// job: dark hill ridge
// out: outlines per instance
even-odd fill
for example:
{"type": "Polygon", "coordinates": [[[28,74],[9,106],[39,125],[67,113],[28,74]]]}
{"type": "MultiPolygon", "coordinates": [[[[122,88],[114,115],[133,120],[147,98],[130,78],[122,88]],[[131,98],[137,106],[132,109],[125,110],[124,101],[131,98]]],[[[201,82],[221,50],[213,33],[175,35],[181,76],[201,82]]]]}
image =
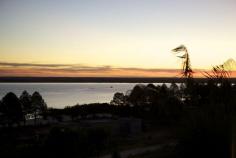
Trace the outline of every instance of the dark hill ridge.
{"type": "MultiPolygon", "coordinates": [[[[25,82],[54,82],[61,83],[59,82],[72,83],[77,83],[75,82],[82,83],[86,83],[84,82],[91,83],[172,83],[170,82],[181,83],[185,81],[185,79],[183,78],[166,78],[168,77],[151,78],[141,77],[137,78],[131,77],[127,78],[123,77],[0,77],[0,82],[25,82]]],[[[194,80],[198,82],[204,82],[208,79],[204,78],[195,78],[194,80]]],[[[232,82],[236,82],[236,78],[232,78],[230,79],[232,82]]]]}

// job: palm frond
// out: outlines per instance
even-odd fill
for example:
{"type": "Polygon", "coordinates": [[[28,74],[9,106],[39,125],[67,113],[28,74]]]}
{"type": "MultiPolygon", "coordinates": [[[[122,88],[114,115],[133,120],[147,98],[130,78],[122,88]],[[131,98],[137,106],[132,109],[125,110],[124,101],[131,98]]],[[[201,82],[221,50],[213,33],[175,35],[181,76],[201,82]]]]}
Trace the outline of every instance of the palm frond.
{"type": "Polygon", "coordinates": [[[187,48],[183,45],[179,45],[181,46],[177,47],[171,51],[176,52],[185,51],[186,49],[187,48]]]}
{"type": "Polygon", "coordinates": [[[230,71],[226,70],[224,63],[223,65],[221,65],[213,66],[212,69],[211,73],[205,72],[204,76],[211,79],[225,79],[230,77],[230,71]]]}
{"type": "Polygon", "coordinates": [[[183,53],[185,54],[181,55],[176,56],[181,59],[182,59],[182,73],[183,77],[190,78],[192,77],[193,72],[191,67],[189,55],[187,49],[184,45],[180,45],[180,46],[172,50],[174,52],[177,54],[182,52],[183,53]]]}

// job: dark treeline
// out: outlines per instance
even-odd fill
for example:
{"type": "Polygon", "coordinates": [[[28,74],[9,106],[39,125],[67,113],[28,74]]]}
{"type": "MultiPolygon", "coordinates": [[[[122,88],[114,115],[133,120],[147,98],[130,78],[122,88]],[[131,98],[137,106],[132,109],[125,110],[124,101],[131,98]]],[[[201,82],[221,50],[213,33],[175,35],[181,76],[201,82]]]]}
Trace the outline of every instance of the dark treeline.
{"type": "Polygon", "coordinates": [[[165,120],[169,118],[173,120],[182,116],[184,110],[189,109],[202,109],[211,111],[213,113],[218,110],[221,113],[229,114],[234,109],[236,92],[236,85],[228,81],[224,81],[220,83],[212,80],[210,80],[206,83],[201,83],[193,82],[191,86],[187,88],[185,83],[180,84],[172,83],[168,88],[166,84],[160,85],[148,84],[147,86],[140,84],[136,85],[132,90],[128,91],[124,94],[119,92],[115,93],[113,98],[110,103],[94,103],[81,105],[69,106],[62,109],[47,108],[47,106],[42,96],[38,92],[34,92],[31,96],[27,91],[23,91],[19,98],[12,92],[7,93],[0,101],[1,124],[6,125],[17,124],[25,120],[28,114],[34,114],[35,118],[39,115],[46,117],[46,116],[61,115],[69,115],[72,119],[81,118],[86,118],[86,115],[103,113],[112,114],[115,116],[135,117],[151,119],[156,118],[165,120]]]}
{"type": "Polygon", "coordinates": [[[148,84],[147,86],[140,84],[136,85],[133,90],[129,91],[125,94],[119,92],[115,93],[113,98],[110,104],[106,103],[100,104],[97,103],[85,105],[76,105],[71,107],[67,107],[62,110],[58,110],[54,109],[56,111],[61,114],[70,115],[72,119],[81,118],[85,118],[89,115],[94,115],[96,118],[96,114],[112,114],[113,116],[124,117],[136,117],[146,119],[161,119],[163,120],[172,119],[173,121],[180,116],[183,110],[183,103],[181,100],[181,95],[183,95],[183,89],[179,89],[179,87],[174,83],[168,88],[165,83],[161,86],[156,86],[152,84],[148,84]]]}
{"type": "MultiPolygon", "coordinates": [[[[178,85],[173,82],[168,88],[165,84],[156,86],[152,84],[145,85],[139,84],[125,94],[121,93],[115,93],[111,103],[104,103],[102,104],[96,103],[84,105],[77,105],[70,107],[66,107],[63,109],[48,109],[41,95],[37,91],[30,96],[25,90],[19,98],[14,94],[10,92],[3,97],[1,103],[1,123],[3,126],[1,132],[12,131],[8,128],[15,124],[19,126],[21,122],[25,121],[24,116],[31,114],[35,114],[35,120],[38,115],[45,116],[41,119],[47,119],[47,117],[53,117],[62,122],[62,116],[69,116],[74,123],[84,119],[102,119],[98,114],[111,114],[112,120],[121,117],[131,117],[140,118],[144,120],[154,121],[158,125],[173,126],[177,126],[176,135],[179,141],[176,147],[176,157],[208,157],[214,155],[214,157],[228,157],[230,152],[231,131],[233,118],[236,107],[236,85],[234,85],[226,79],[209,79],[207,83],[200,83],[188,81],[188,84],[182,84],[178,85]]],[[[42,155],[52,155],[59,154],[60,156],[77,155],[84,157],[88,157],[97,155],[101,153],[105,150],[113,150],[114,145],[108,143],[109,134],[103,130],[99,129],[84,130],[80,129],[72,129],[59,126],[51,129],[48,135],[42,139],[38,139],[21,149],[17,149],[14,153],[22,154],[28,156],[39,150],[42,155]],[[93,146],[94,143],[100,143],[100,145],[93,146]],[[22,153],[25,149],[28,151],[22,153]]],[[[40,128],[38,125],[34,128],[40,128]]],[[[25,127],[26,132],[28,127],[25,127]]]]}
{"type": "Polygon", "coordinates": [[[31,96],[27,91],[23,91],[20,97],[18,98],[14,93],[10,92],[5,95],[0,102],[0,124],[3,126],[8,126],[8,127],[13,125],[16,124],[19,126],[22,121],[25,122],[27,118],[27,116],[33,115],[35,122],[40,115],[42,116],[45,115],[47,110],[47,106],[44,100],[40,94],[39,92],[34,92],[31,96]]]}

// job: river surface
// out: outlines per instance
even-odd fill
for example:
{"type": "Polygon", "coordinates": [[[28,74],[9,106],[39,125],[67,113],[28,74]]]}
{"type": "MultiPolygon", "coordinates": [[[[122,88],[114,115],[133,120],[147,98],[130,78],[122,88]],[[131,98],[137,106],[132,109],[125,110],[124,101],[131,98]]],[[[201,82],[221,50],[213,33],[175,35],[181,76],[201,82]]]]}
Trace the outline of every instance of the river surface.
{"type": "MultiPolygon", "coordinates": [[[[133,88],[137,83],[0,83],[0,99],[9,92],[13,92],[19,97],[23,90],[27,90],[31,95],[34,91],[38,91],[43,97],[49,108],[50,107],[59,108],[63,108],[66,106],[72,106],[77,104],[94,103],[108,103],[112,100],[114,93],[119,92],[125,93],[133,88]]],[[[163,83],[154,83],[154,85],[161,84],[163,83]]]]}

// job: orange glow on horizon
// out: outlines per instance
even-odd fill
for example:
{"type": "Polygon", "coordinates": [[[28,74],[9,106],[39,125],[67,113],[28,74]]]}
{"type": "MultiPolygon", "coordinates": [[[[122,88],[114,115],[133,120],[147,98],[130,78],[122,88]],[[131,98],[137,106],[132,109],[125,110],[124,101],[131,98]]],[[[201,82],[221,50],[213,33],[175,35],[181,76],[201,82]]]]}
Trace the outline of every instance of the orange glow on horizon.
{"type": "MultiPolygon", "coordinates": [[[[100,69],[90,71],[88,70],[75,70],[61,69],[57,69],[31,68],[0,68],[0,77],[181,77],[181,70],[179,69],[150,69],[128,68],[114,68],[104,69],[98,70],[100,69]]],[[[198,78],[203,77],[204,77],[204,72],[210,72],[210,70],[200,70],[200,69],[194,71],[194,77],[198,78]]],[[[236,77],[236,71],[231,71],[231,77],[234,78],[236,77]]]]}

